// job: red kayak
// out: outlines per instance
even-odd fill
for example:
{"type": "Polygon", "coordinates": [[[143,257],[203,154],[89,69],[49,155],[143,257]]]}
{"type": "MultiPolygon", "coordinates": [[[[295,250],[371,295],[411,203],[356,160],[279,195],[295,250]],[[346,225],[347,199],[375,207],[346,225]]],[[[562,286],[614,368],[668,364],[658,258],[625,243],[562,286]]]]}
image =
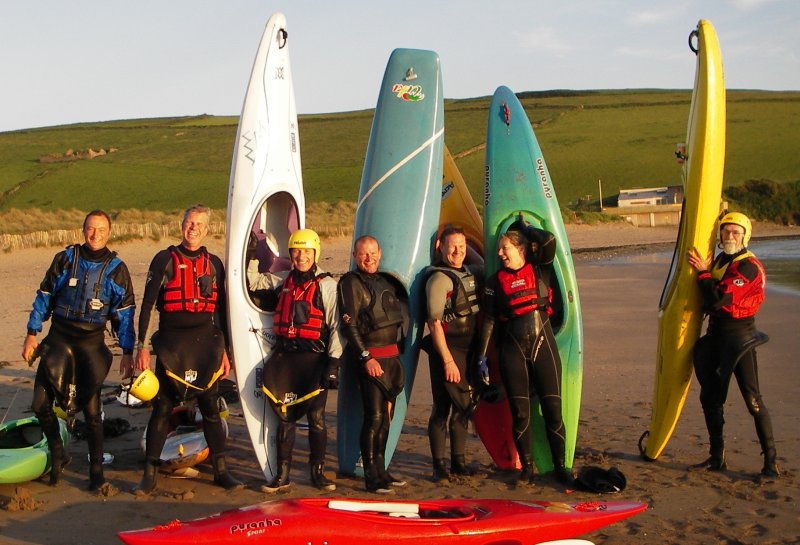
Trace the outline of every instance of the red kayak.
{"type": "Polygon", "coordinates": [[[381,543],[398,543],[470,545],[496,543],[517,543],[525,545],[570,538],[601,528],[644,511],[648,505],[640,503],[593,501],[573,503],[484,499],[466,500],[453,499],[416,502],[308,498],[269,501],[187,522],[177,520],[150,529],[120,532],[118,537],[128,545],[216,544],[258,544],[303,545],[323,543],[330,545],[355,545],[381,543]]]}

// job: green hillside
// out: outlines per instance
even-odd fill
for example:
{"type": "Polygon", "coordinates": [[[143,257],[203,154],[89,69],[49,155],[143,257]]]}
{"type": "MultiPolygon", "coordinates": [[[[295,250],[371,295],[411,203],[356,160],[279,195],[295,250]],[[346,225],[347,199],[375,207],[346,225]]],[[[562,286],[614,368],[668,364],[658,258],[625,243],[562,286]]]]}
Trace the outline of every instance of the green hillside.
{"type": "MultiPolygon", "coordinates": [[[[102,208],[114,211],[129,209],[174,212],[199,199],[215,209],[225,209],[231,155],[237,120],[233,117],[200,116],[92,123],[0,133],[0,210],[38,208],[45,211],[102,208]],[[115,150],[97,158],[57,162],[40,162],[40,157],[89,150],[115,150]]],[[[680,184],[680,170],[674,158],[675,143],[684,141],[691,91],[663,90],[631,90],[627,91],[557,91],[524,93],[520,96],[539,139],[562,205],[574,204],[581,198],[598,199],[598,180],[602,180],[604,198],[614,195],[622,188],[680,184]]],[[[786,182],[800,179],[800,92],[728,91],[728,137],[725,186],[737,186],[752,178],[786,182]]],[[[336,114],[300,116],[301,149],[306,195],[309,204],[356,200],[372,117],[372,110],[336,114]]],[[[489,97],[446,101],[446,141],[477,203],[482,192],[485,132],[489,97]]]]}

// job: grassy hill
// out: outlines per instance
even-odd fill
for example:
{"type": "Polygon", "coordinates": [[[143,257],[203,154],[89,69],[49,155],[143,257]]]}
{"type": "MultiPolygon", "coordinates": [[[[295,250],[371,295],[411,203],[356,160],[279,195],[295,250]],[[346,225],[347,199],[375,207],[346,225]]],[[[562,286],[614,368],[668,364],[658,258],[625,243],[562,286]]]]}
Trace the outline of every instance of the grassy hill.
{"type": "MultiPolygon", "coordinates": [[[[225,209],[231,155],[238,121],[235,117],[196,116],[83,124],[0,133],[0,211],[37,208],[46,211],[103,208],[112,211],[131,209],[170,212],[180,210],[199,200],[216,209],[225,209]],[[94,159],[40,162],[41,157],[92,148],[117,150],[94,159]]],[[[547,161],[561,205],[573,205],[582,198],[598,199],[598,180],[602,180],[604,198],[615,194],[622,188],[679,184],[681,172],[674,158],[675,144],[685,139],[691,92],[678,90],[629,90],[625,91],[558,91],[521,93],[520,98],[534,127],[547,161]]],[[[725,187],[738,186],[750,179],[768,179],[783,182],[800,180],[800,92],[728,91],[728,139],[725,178],[725,187]]],[[[328,209],[340,201],[350,202],[356,200],[373,110],[334,114],[300,116],[301,150],[307,202],[328,209]]],[[[446,141],[474,197],[482,195],[485,132],[490,98],[486,97],[466,100],[447,100],[445,107],[446,141]]]]}

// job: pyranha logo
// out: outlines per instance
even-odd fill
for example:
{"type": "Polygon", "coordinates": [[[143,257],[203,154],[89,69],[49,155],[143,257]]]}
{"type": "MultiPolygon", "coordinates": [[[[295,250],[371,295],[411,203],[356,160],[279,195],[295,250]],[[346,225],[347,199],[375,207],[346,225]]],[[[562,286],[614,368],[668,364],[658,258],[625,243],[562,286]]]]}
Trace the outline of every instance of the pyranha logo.
{"type": "Polygon", "coordinates": [[[441,196],[441,200],[444,200],[451,195],[454,190],[454,183],[453,181],[449,181],[443,186],[442,187],[441,196]]]}
{"type": "Polygon", "coordinates": [[[395,83],[392,88],[392,92],[399,98],[405,101],[414,102],[423,100],[425,97],[421,85],[412,85],[400,83],[395,83]]]}

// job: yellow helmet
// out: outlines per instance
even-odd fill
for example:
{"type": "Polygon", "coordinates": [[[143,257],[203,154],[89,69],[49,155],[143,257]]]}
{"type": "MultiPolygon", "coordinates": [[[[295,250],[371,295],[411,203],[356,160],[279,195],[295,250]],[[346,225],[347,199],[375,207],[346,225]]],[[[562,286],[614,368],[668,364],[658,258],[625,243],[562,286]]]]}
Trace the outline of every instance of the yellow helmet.
{"type": "Polygon", "coordinates": [[[729,224],[737,225],[744,228],[743,247],[747,247],[752,234],[752,223],[746,215],[738,212],[727,212],[722,218],[719,224],[721,229],[722,225],[729,224]]]}
{"type": "Polygon", "coordinates": [[[321,245],[320,244],[320,239],[317,233],[310,229],[300,229],[293,232],[289,238],[288,243],[288,249],[290,250],[294,248],[299,249],[313,249],[315,252],[315,263],[319,263],[321,245]]]}
{"type": "Polygon", "coordinates": [[[149,401],[155,397],[159,389],[159,382],[155,374],[150,369],[145,369],[133,382],[129,390],[129,394],[144,402],[149,401]]]}

